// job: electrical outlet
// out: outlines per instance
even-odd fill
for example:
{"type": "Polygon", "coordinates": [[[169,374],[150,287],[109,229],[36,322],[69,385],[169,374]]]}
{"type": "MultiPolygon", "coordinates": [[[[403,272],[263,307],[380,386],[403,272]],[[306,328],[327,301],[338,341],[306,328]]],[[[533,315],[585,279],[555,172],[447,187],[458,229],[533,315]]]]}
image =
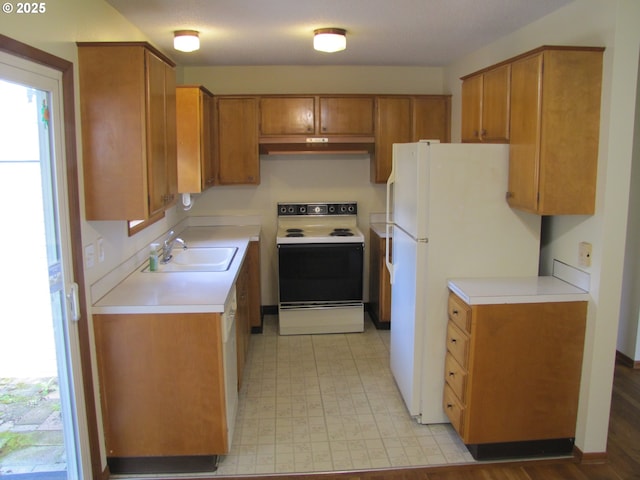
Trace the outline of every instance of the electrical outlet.
{"type": "Polygon", "coordinates": [[[102,236],[97,239],[98,260],[100,263],[104,262],[105,258],[104,243],[102,236]]]}
{"type": "Polygon", "coordinates": [[[91,243],[86,246],[84,251],[85,253],[85,265],[87,269],[94,267],[95,263],[95,247],[93,243],[91,243]]]}
{"type": "Polygon", "coordinates": [[[583,267],[591,267],[592,245],[587,242],[579,242],[579,252],[578,257],[579,265],[583,267]]]}

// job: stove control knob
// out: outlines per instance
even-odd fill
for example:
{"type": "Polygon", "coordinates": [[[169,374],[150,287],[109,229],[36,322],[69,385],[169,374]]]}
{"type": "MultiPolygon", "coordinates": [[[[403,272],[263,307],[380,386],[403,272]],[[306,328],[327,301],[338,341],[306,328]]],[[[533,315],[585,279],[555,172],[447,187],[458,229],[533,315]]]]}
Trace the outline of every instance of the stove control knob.
{"type": "Polygon", "coordinates": [[[330,213],[335,213],[336,208],[335,205],[329,205],[328,209],[330,213]]]}
{"type": "Polygon", "coordinates": [[[283,214],[287,213],[287,207],[283,205],[284,206],[280,206],[280,213],[283,214]]]}
{"type": "Polygon", "coordinates": [[[341,213],[345,213],[347,210],[347,209],[346,205],[341,205],[340,207],[340,211],[341,213]]]}
{"type": "Polygon", "coordinates": [[[299,213],[303,214],[306,213],[306,206],[300,206],[299,209],[299,213]]]}
{"type": "Polygon", "coordinates": [[[294,214],[295,212],[295,207],[293,206],[289,206],[288,209],[288,213],[290,214],[294,214]]]}
{"type": "Polygon", "coordinates": [[[313,208],[313,212],[317,214],[321,213],[322,210],[320,206],[316,206],[314,207],[313,208]]]}
{"type": "Polygon", "coordinates": [[[349,205],[348,207],[348,211],[351,213],[352,213],[356,210],[355,209],[354,205],[349,205]]]}

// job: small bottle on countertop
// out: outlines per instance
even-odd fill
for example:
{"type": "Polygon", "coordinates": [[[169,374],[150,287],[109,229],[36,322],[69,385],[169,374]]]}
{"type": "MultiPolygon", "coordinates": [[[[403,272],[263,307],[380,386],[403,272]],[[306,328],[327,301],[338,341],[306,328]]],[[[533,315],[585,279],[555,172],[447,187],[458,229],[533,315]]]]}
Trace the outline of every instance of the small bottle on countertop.
{"type": "Polygon", "coordinates": [[[160,245],[157,243],[152,243],[150,246],[149,269],[151,272],[157,271],[158,267],[159,257],[159,249],[160,245]]]}

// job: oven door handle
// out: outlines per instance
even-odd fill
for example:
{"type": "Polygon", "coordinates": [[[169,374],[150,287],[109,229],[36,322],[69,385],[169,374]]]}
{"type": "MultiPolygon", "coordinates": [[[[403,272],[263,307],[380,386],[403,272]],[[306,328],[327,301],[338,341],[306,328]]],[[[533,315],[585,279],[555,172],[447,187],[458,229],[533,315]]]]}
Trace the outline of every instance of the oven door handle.
{"type": "Polygon", "coordinates": [[[391,187],[395,182],[395,175],[393,167],[392,170],[388,178],[386,186],[386,220],[385,231],[386,235],[385,244],[385,263],[390,275],[390,283],[393,284],[394,276],[394,266],[391,261],[390,256],[390,250],[389,246],[392,232],[391,209],[390,210],[391,202],[391,187]]]}

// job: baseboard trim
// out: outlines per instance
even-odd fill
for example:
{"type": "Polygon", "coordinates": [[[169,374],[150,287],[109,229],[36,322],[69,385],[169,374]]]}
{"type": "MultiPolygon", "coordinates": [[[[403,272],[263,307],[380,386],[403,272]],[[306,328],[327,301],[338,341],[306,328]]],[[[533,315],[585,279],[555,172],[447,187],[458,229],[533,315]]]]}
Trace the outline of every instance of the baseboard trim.
{"type": "Polygon", "coordinates": [[[608,456],[607,452],[597,452],[585,453],[581,451],[581,449],[574,445],[573,450],[573,456],[577,463],[582,464],[603,464],[608,462],[608,456]]]}
{"type": "Polygon", "coordinates": [[[616,351],[616,362],[623,365],[633,369],[640,369],[640,361],[637,361],[620,352],[621,351],[616,351]]]}

